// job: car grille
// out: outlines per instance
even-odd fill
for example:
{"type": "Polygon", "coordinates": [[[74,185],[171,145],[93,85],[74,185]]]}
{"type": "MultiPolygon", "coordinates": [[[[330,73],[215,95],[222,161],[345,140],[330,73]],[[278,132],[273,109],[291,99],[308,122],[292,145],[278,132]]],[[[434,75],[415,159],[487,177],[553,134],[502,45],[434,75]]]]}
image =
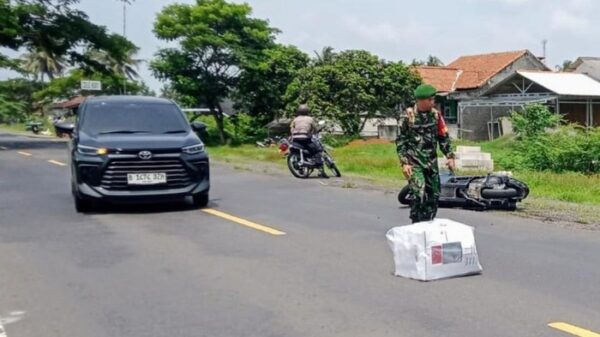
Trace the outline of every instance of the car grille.
{"type": "Polygon", "coordinates": [[[187,186],[191,183],[190,176],[183,163],[178,159],[163,159],[135,160],[119,159],[117,160],[111,160],[108,164],[102,175],[101,186],[108,190],[118,190],[133,189],[137,190],[144,189],[158,189],[179,188],[187,186]],[[127,173],[143,173],[145,172],[163,172],[167,174],[167,183],[165,184],[143,186],[132,186],[127,184],[127,173]]]}

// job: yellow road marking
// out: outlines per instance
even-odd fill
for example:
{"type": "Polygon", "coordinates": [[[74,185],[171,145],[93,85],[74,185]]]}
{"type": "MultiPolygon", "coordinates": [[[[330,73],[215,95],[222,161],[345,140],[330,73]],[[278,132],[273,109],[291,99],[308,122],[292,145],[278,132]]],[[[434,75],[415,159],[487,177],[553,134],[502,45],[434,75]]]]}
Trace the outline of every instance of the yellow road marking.
{"type": "Polygon", "coordinates": [[[554,322],[549,324],[548,325],[548,326],[553,328],[570,334],[575,336],[584,337],[600,337],[600,334],[593,332],[589,330],[578,327],[564,322],[554,322]]]}
{"type": "Polygon", "coordinates": [[[276,236],[285,235],[286,233],[273,228],[255,223],[223,212],[213,209],[208,208],[206,209],[202,209],[203,212],[237,223],[244,226],[276,236]]]}
{"type": "Polygon", "coordinates": [[[59,166],[65,166],[68,165],[64,163],[59,161],[53,160],[48,160],[48,162],[59,166]]]}
{"type": "Polygon", "coordinates": [[[25,156],[32,156],[32,154],[27,152],[19,151],[17,153],[22,155],[25,156]]]}

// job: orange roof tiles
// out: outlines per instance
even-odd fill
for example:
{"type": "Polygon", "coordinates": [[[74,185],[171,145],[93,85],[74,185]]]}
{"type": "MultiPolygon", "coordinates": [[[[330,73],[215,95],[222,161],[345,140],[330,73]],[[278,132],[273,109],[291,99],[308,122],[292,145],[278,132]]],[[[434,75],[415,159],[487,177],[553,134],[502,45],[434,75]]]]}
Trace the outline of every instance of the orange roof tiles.
{"type": "Polygon", "coordinates": [[[457,68],[463,70],[456,84],[456,89],[470,89],[479,87],[493,76],[524,55],[528,53],[527,49],[526,50],[514,51],[475,55],[462,56],[448,65],[448,67],[457,68]]]}
{"type": "Polygon", "coordinates": [[[446,67],[424,66],[419,66],[415,68],[425,83],[433,85],[439,92],[449,92],[454,91],[456,82],[459,77],[461,70],[456,68],[446,67]]]}

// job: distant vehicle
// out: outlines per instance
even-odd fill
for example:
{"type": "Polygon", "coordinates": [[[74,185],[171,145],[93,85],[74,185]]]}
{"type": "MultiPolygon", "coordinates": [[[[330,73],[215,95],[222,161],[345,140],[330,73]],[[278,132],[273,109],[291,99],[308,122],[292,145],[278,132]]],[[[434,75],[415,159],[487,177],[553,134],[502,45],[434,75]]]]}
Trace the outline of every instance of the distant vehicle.
{"type": "Polygon", "coordinates": [[[26,129],[27,131],[31,131],[36,135],[40,133],[43,123],[39,122],[27,122],[26,125],[26,129]]]}
{"type": "MultiPolygon", "coordinates": [[[[439,201],[439,207],[458,207],[471,208],[483,210],[490,209],[494,209],[515,210],[517,203],[528,197],[529,189],[525,183],[504,174],[489,174],[486,176],[456,176],[450,172],[440,174],[441,191],[439,201]]],[[[408,185],[402,189],[398,195],[399,202],[404,205],[410,205],[411,201],[414,197],[410,192],[408,185]]]]}
{"type": "MultiPolygon", "coordinates": [[[[313,157],[307,149],[298,143],[284,138],[280,140],[280,144],[279,147],[280,151],[286,155],[288,167],[293,176],[304,179],[309,177],[315,169],[319,170],[323,168],[328,169],[331,174],[336,177],[341,177],[341,174],[333,158],[326,148],[322,143],[320,134],[313,135],[313,141],[321,150],[320,154],[321,158],[320,162],[313,157]]],[[[323,125],[324,123],[320,121],[319,125],[323,125]]]]}
{"type": "Polygon", "coordinates": [[[204,145],[195,132],[203,132],[206,126],[199,122],[189,124],[183,113],[176,104],[169,100],[150,97],[120,96],[91,97],[79,107],[76,124],[71,126],[67,124],[62,125],[64,132],[72,135],[70,146],[71,183],[76,211],[87,212],[92,210],[97,202],[105,201],[114,202],[137,202],[180,199],[191,196],[198,207],[207,205],[209,198],[209,160],[204,145]]]}

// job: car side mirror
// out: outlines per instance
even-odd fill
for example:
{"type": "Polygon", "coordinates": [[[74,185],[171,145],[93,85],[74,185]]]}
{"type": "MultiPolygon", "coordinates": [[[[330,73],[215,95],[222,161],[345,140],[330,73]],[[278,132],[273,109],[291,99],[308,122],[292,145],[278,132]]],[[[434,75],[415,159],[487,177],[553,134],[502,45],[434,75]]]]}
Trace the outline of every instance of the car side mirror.
{"type": "Polygon", "coordinates": [[[191,123],[191,126],[194,131],[198,133],[203,133],[205,132],[207,127],[206,124],[201,122],[196,121],[191,123]]]}
{"type": "Polygon", "coordinates": [[[190,124],[192,127],[192,131],[193,129],[200,138],[200,139],[204,140],[204,136],[206,136],[206,124],[205,124],[201,122],[193,122],[190,124]]]}

